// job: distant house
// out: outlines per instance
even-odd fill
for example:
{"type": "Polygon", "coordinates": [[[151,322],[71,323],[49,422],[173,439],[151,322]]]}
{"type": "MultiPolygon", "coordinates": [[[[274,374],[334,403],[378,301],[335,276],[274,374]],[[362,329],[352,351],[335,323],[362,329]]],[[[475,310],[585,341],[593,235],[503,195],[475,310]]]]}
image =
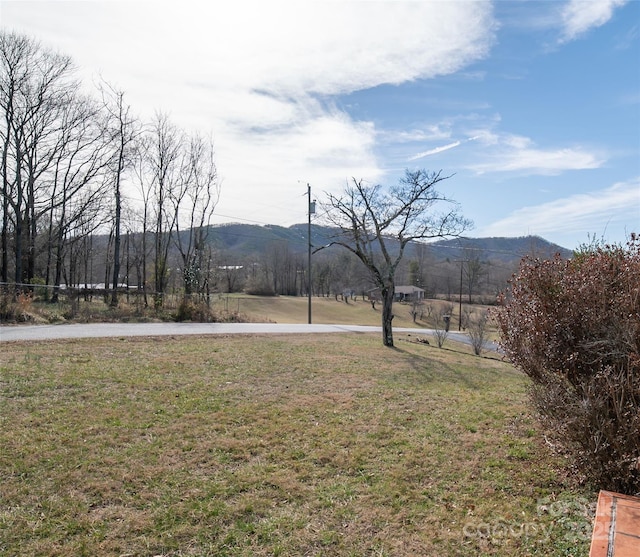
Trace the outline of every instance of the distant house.
{"type": "MultiPolygon", "coordinates": [[[[403,285],[395,287],[394,301],[405,302],[422,301],[425,297],[425,290],[415,286],[406,286],[403,285]]],[[[377,301],[381,300],[381,293],[379,287],[368,292],[369,296],[369,300],[377,301]]]]}
{"type": "Polygon", "coordinates": [[[395,300],[408,302],[419,301],[423,300],[425,296],[425,290],[421,288],[414,286],[396,286],[395,291],[395,300]]]}

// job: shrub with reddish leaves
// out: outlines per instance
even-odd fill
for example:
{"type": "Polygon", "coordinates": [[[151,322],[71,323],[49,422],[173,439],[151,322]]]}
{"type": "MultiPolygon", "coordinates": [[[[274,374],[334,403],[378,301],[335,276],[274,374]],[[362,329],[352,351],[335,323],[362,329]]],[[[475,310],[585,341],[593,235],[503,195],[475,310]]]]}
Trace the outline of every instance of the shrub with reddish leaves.
{"type": "Polygon", "coordinates": [[[640,492],[640,238],[633,234],[627,246],[599,246],[582,249],[570,261],[557,257],[550,260],[525,259],[511,281],[509,291],[499,297],[499,307],[495,314],[501,334],[501,347],[512,363],[532,379],[532,400],[564,449],[572,456],[577,470],[597,487],[633,494],[640,492]]]}

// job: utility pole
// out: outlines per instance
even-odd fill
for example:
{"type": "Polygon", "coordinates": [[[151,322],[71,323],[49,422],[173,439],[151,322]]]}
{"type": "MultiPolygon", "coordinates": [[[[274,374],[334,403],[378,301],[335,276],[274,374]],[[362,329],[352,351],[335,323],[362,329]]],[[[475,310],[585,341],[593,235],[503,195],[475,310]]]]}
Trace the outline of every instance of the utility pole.
{"type": "Polygon", "coordinates": [[[467,260],[459,260],[460,264],[460,274],[459,297],[459,325],[458,330],[461,331],[462,313],[462,293],[463,271],[463,266],[466,261],[467,260]]]}
{"type": "Polygon", "coordinates": [[[462,312],[462,287],[463,265],[464,261],[461,261],[460,276],[460,280],[459,301],[459,331],[461,330],[462,312]]]}
{"type": "Polygon", "coordinates": [[[307,280],[308,302],[308,324],[312,324],[312,300],[311,283],[312,285],[311,276],[311,256],[312,252],[311,233],[311,215],[315,213],[315,202],[312,202],[311,197],[311,189],[309,184],[307,184],[308,206],[308,265],[307,280]]]}

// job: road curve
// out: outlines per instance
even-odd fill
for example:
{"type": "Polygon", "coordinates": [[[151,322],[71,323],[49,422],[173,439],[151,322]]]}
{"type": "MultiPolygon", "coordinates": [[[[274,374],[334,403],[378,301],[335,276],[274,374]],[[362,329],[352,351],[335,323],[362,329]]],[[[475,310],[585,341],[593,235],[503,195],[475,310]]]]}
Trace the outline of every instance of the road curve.
{"type": "MultiPolygon", "coordinates": [[[[294,334],[355,332],[360,333],[381,333],[381,327],[369,326],[326,324],[285,324],[263,323],[102,323],[80,324],[34,325],[0,326],[0,342],[111,337],[157,336],[204,335],[239,334],[294,334]]],[[[409,328],[394,328],[394,332],[407,333],[419,335],[431,335],[433,331],[429,329],[409,328]]],[[[453,340],[468,342],[468,337],[465,333],[450,332],[449,336],[453,340]]]]}

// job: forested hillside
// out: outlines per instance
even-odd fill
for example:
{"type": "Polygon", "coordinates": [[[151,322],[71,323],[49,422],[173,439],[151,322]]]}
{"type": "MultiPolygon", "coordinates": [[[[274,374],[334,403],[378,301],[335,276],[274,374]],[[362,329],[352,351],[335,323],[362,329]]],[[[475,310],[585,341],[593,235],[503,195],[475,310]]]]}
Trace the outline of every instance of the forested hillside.
{"type": "MultiPolygon", "coordinates": [[[[411,284],[425,289],[430,296],[451,297],[462,290],[469,300],[479,296],[490,300],[501,290],[524,256],[529,255],[545,258],[553,257],[557,253],[564,257],[571,257],[572,252],[538,237],[529,236],[516,238],[458,238],[422,244],[413,244],[406,250],[404,262],[398,271],[397,284],[411,284]]],[[[298,224],[287,228],[273,225],[264,226],[240,224],[228,224],[209,228],[208,237],[218,260],[219,287],[229,290],[243,288],[260,293],[300,294],[306,292],[307,253],[309,241],[308,224],[298,224]]],[[[323,296],[339,294],[345,291],[363,292],[371,287],[369,279],[360,262],[339,247],[317,250],[331,243],[339,231],[328,227],[311,225],[312,263],[312,289],[315,294],[323,296]]]]}
{"type": "MultiPolygon", "coordinates": [[[[525,255],[538,255],[542,257],[548,257],[558,253],[564,257],[571,257],[572,251],[537,236],[519,237],[457,238],[433,242],[428,244],[430,250],[437,259],[453,259],[460,258],[461,252],[476,252],[481,259],[507,263],[518,261],[525,255]]],[[[212,244],[217,250],[232,251],[239,256],[246,256],[256,253],[263,253],[269,244],[280,241],[286,241],[293,252],[306,252],[308,240],[307,224],[297,224],[290,227],[284,227],[272,225],[225,224],[211,227],[210,238],[212,244]]],[[[327,245],[338,232],[334,229],[313,224],[311,228],[311,241],[314,248],[327,245]]]]}

